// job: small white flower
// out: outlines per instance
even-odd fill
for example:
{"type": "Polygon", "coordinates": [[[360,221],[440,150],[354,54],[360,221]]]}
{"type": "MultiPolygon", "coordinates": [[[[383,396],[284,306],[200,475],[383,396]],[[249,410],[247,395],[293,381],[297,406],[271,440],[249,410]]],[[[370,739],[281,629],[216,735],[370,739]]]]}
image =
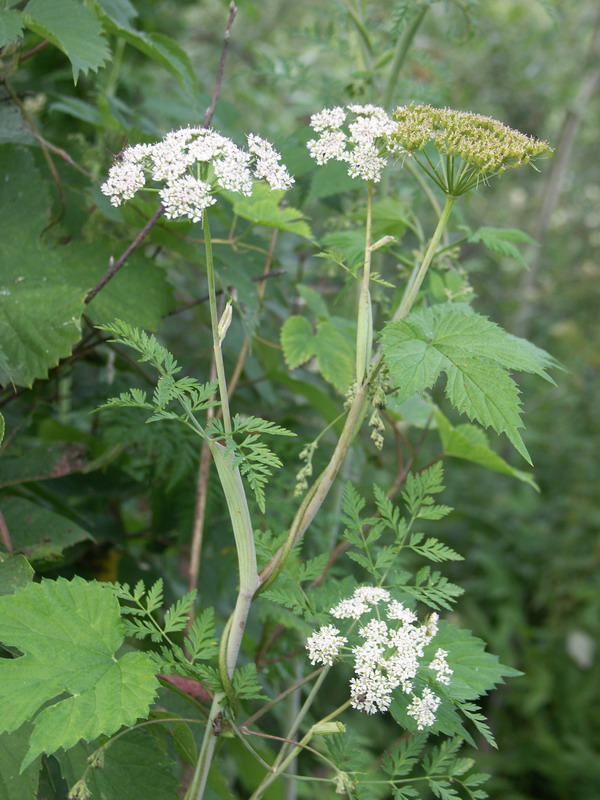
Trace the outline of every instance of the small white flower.
{"type": "Polygon", "coordinates": [[[390,594],[388,590],[379,587],[367,586],[357,587],[354,593],[354,598],[362,600],[371,605],[376,605],[382,601],[388,601],[390,598],[390,594]]]}
{"type": "Polygon", "coordinates": [[[251,134],[248,139],[250,153],[244,151],[227,138],[214,131],[198,127],[189,127],[170,132],[156,144],[141,144],[125,149],[109,172],[108,180],[101,187],[102,192],[110,197],[113,205],[118,206],[145,186],[147,173],[153,181],[165,183],[160,192],[168,218],[185,216],[195,221],[201,221],[203,209],[216,201],[211,195],[217,187],[249,196],[252,192],[253,178],[265,179],[272,189],[288,189],[294,181],[280,161],[280,156],[269,142],[251,134]]]}
{"type": "Polygon", "coordinates": [[[345,110],[341,107],[337,107],[330,109],[324,109],[320,112],[316,113],[312,115],[310,125],[317,133],[325,130],[336,130],[340,128],[346,117],[345,110]]]}
{"type": "Polygon", "coordinates": [[[441,648],[436,651],[435,657],[429,665],[429,669],[438,671],[435,678],[436,682],[448,685],[450,682],[450,676],[454,673],[447,663],[446,659],[449,653],[441,648]]]}
{"type": "Polygon", "coordinates": [[[433,725],[435,721],[435,714],[441,702],[440,698],[434,694],[429,688],[424,688],[421,698],[415,696],[412,702],[407,709],[407,714],[415,719],[418,730],[422,730],[433,725]]]}
{"type": "Polygon", "coordinates": [[[202,214],[204,209],[216,202],[215,198],[210,193],[210,185],[189,175],[185,175],[167,184],[160,192],[160,196],[165,209],[165,216],[170,219],[185,216],[189,218],[194,222],[199,222],[202,218],[202,214]]]}
{"type": "Polygon", "coordinates": [[[368,640],[365,644],[356,646],[352,648],[352,652],[355,658],[354,667],[357,674],[364,677],[374,674],[377,667],[381,662],[384,651],[384,648],[375,642],[368,640]]]}
{"type": "Polygon", "coordinates": [[[321,663],[327,665],[332,665],[334,660],[338,655],[341,648],[347,641],[345,637],[337,635],[341,632],[332,625],[320,627],[320,630],[307,639],[306,647],[309,652],[309,657],[311,664],[321,663]]]}
{"type": "Polygon", "coordinates": [[[361,143],[355,147],[346,159],[349,165],[348,172],[351,178],[357,177],[367,180],[371,180],[375,182],[379,182],[383,168],[387,163],[385,159],[379,157],[378,150],[373,144],[361,143]]]}
{"type": "Polygon", "coordinates": [[[342,129],[346,115],[343,108],[326,109],[312,116],[311,123],[312,128],[321,134],[319,138],[309,141],[307,145],[311,155],[320,166],[333,159],[348,163],[348,172],[350,176],[376,182],[380,180],[383,168],[387,163],[383,155],[388,151],[388,138],[395,129],[395,124],[388,116],[384,109],[371,105],[352,105],[347,108],[356,118],[347,124],[348,135],[342,129]]]}
{"type": "Polygon", "coordinates": [[[391,620],[400,620],[405,623],[410,624],[414,623],[417,619],[417,617],[413,612],[408,609],[401,603],[393,599],[388,605],[387,610],[387,617],[391,620]]]}
{"type": "Polygon", "coordinates": [[[392,698],[391,695],[392,687],[388,679],[381,672],[377,672],[365,678],[352,678],[350,682],[351,706],[359,710],[363,710],[370,714],[374,714],[378,711],[386,712],[391,703],[392,698]]]}
{"type": "Polygon", "coordinates": [[[317,162],[317,164],[322,165],[333,159],[346,161],[347,157],[345,147],[347,139],[346,135],[340,131],[327,131],[317,140],[312,140],[307,143],[307,146],[311,155],[317,162]]]}
{"type": "Polygon", "coordinates": [[[336,618],[341,619],[358,619],[365,613],[369,611],[369,606],[361,600],[357,600],[353,598],[348,598],[341,601],[337,605],[330,609],[330,613],[336,618]]]}
{"type": "Polygon", "coordinates": [[[254,154],[257,158],[254,170],[255,176],[259,179],[265,179],[269,184],[272,189],[277,189],[286,190],[294,183],[294,179],[290,176],[287,170],[283,165],[279,163],[281,157],[269,142],[253,134],[248,136],[248,148],[249,152],[254,154]]]}
{"type": "Polygon", "coordinates": [[[384,645],[389,647],[390,641],[388,635],[389,631],[386,622],[375,619],[371,619],[367,624],[367,625],[359,629],[359,635],[371,642],[384,645]]]}
{"type": "Polygon", "coordinates": [[[124,201],[132,198],[138,190],[144,186],[145,180],[143,169],[134,161],[124,160],[113,165],[109,171],[108,179],[101,187],[101,191],[106,195],[110,197],[112,205],[117,206],[124,201]]]}

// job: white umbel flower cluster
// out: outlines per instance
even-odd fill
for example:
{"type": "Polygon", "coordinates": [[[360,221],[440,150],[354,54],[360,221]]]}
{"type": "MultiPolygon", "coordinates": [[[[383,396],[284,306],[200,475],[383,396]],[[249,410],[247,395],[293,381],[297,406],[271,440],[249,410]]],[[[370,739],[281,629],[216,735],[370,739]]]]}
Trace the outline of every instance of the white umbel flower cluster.
{"type": "MultiPolygon", "coordinates": [[[[412,697],[406,712],[414,718],[420,730],[435,723],[435,713],[441,701],[429,688],[425,688],[420,698],[413,691],[415,678],[422,667],[436,671],[435,680],[441,684],[449,684],[453,672],[446,660],[448,652],[439,648],[430,664],[423,663],[425,649],[437,634],[439,616],[434,612],[420,625],[414,613],[392,597],[387,589],[371,586],[357,587],[351,597],[342,600],[329,611],[335,619],[360,621],[358,629],[355,622],[350,629],[357,644],[345,649],[351,651],[355,676],[350,681],[351,706],[371,714],[387,711],[392,701],[394,689],[412,697]]],[[[307,647],[312,664],[320,663],[330,665],[338,658],[347,640],[334,625],[326,625],[307,640],[307,647]]]]}
{"type": "Polygon", "coordinates": [[[312,156],[320,166],[333,159],[347,163],[349,176],[377,182],[380,180],[382,171],[387,162],[383,155],[386,151],[386,139],[394,130],[395,124],[382,108],[372,105],[350,105],[345,108],[339,107],[323,110],[311,116],[311,126],[315,132],[320,134],[319,138],[309,141],[307,146],[312,156]],[[347,118],[347,111],[353,116],[346,126],[347,131],[342,129],[347,118]]]}
{"type": "Polygon", "coordinates": [[[309,652],[309,658],[312,664],[320,663],[328,665],[332,665],[334,660],[338,655],[341,648],[347,642],[347,638],[337,635],[341,632],[331,624],[323,627],[317,632],[307,639],[307,648],[309,652]]]}
{"type": "Polygon", "coordinates": [[[253,134],[248,135],[248,152],[244,151],[227,138],[212,130],[199,127],[190,127],[170,132],[161,141],[154,144],[139,144],[124,150],[110,170],[107,181],[101,186],[101,191],[110,198],[112,204],[116,206],[133,197],[138,190],[145,188],[147,180],[165,184],[159,190],[167,218],[187,217],[195,222],[201,221],[204,209],[216,202],[214,195],[219,189],[236,192],[246,196],[251,195],[254,180],[266,180],[271,189],[287,190],[294,181],[280,161],[280,156],[270,143],[253,134]]]}

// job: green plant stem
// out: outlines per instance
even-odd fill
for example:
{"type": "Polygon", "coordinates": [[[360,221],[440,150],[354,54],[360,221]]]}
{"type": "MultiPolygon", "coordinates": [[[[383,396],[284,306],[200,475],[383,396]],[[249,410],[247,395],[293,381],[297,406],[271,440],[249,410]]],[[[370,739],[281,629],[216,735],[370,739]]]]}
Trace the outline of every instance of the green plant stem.
{"type": "Polygon", "coordinates": [[[290,552],[303,535],[323,503],[333,483],[343,461],[346,452],[361,425],[366,409],[368,399],[367,395],[368,381],[366,381],[357,391],[347,416],[345,424],[330,460],[327,466],[313,484],[305,496],[298,510],[290,527],[286,541],[260,573],[261,583],[258,591],[262,592],[274,582],[281,571],[290,552]]]}
{"type": "MultiPolygon", "coordinates": [[[[309,730],[296,746],[291,749],[279,762],[277,758],[269,772],[248,800],[260,800],[265,790],[287,767],[302,750],[305,745],[311,740],[314,730],[317,726],[332,720],[338,716],[350,706],[350,700],[348,700],[334,711],[320,720],[314,725],[309,730]]],[[[309,701],[312,703],[312,691],[304,705],[309,701]]],[[[315,694],[319,687],[315,683],[315,694]]],[[[280,752],[280,757],[283,752],[283,748],[280,752]]]]}
{"type": "Polygon", "coordinates": [[[372,231],[373,181],[368,181],[366,230],[364,264],[359,296],[357,324],[356,353],[356,376],[357,387],[362,384],[367,374],[372,351],[373,329],[373,323],[372,306],[370,292],[370,278],[372,251],[371,247],[372,231]]]}
{"type": "Polygon", "coordinates": [[[394,91],[397,84],[399,74],[403,66],[415,36],[424,19],[428,9],[426,4],[416,15],[412,21],[405,29],[402,36],[397,41],[386,85],[383,96],[383,107],[388,109],[393,99],[394,91]]]}
{"type": "MultiPolygon", "coordinates": [[[[326,677],[330,670],[330,667],[325,667],[315,682],[302,706],[299,710],[285,738],[289,740],[293,739],[304,718],[310,709],[326,677]]],[[[277,769],[285,757],[287,749],[289,751],[289,744],[284,743],[272,766],[272,769],[277,769]]]]}
{"type": "Polygon", "coordinates": [[[203,215],[203,226],[208,286],[208,293],[215,363],[220,395],[223,424],[225,433],[231,433],[232,427],[224,365],[218,331],[218,315],[216,301],[215,276],[210,229],[207,211],[203,215]]]}
{"type": "Polygon", "coordinates": [[[361,66],[368,71],[372,71],[373,59],[373,49],[367,28],[365,26],[351,0],[342,0],[344,6],[345,6],[357,32],[361,46],[363,64],[362,62],[361,66]]]}
{"type": "MultiPolygon", "coordinates": [[[[186,795],[186,800],[202,800],[218,737],[218,725],[214,724],[224,713],[228,704],[234,711],[236,702],[231,681],[239,653],[251,603],[259,584],[252,522],[239,468],[234,463],[233,454],[216,441],[211,440],[209,444],[226,500],[235,539],[239,570],[239,588],[234,610],[224,629],[219,656],[219,669],[225,691],[216,693],[213,699],[199,756],[192,781],[186,795]]],[[[208,289],[215,362],[223,415],[223,425],[226,433],[232,433],[226,380],[219,338],[213,261],[209,222],[205,212],[203,222],[208,282],[208,289]]]]}
{"type": "Polygon", "coordinates": [[[435,252],[440,239],[446,226],[456,198],[447,195],[445,204],[436,227],[422,261],[414,276],[411,276],[399,306],[394,315],[392,321],[404,319],[410,311],[422,284],[435,252]]]}

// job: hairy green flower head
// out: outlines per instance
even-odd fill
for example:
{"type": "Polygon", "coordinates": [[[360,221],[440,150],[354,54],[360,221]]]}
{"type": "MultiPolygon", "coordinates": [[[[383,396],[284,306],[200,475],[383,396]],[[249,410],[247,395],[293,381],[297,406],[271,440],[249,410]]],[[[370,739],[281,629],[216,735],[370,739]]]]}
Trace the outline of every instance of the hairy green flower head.
{"type": "Polygon", "coordinates": [[[498,121],[478,114],[413,104],[398,109],[391,115],[397,126],[389,137],[390,144],[397,151],[405,151],[412,155],[418,151],[424,151],[430,141],[446,163],[434,165],[425,153],[428,163],[417,161],[446,193],[456,196],[467,191],[481,181],[500,174],[507,169],[529,163],[532,159],[552,152],[547,142],[541,141],[512,129],[498,121]],[[460,159],[460,163],[455,164],[455,159],[460,159]]]}

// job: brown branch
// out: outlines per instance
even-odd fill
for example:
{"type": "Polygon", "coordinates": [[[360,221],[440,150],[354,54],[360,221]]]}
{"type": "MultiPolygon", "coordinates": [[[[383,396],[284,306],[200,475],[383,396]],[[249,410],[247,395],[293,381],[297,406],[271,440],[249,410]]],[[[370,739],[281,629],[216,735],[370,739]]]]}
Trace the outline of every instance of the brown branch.
{"type": "Polygon", "coordinates": [[[84,300],[87,305],[96,295],[114,276],[121,268],[130,256],[141,244],[164,211],[164,208],[161,203],[156,210],[140,231],[135,238],[122,254],[117,261],[111,261],[109,267],[103,276],[93,289],[92,288],[84,300]]]}
{"type": "Polygon", "coordinates": [[[311,673],[289,687],[274,699],[270,701],[251,716],[240,726],[240,729],[246,728],[255,722],[266,713],[274,706],[287,696],[295,691],[303,685],[319,675],[323,671],[325,667],[321,667],[311,673]]]}
{"type": "Polygon", "coordinates": [[[230,2],[229,7],[229,16],[223,39],[219,64],[212,96],[210,104],[206,111],[203,123],[204,128],[210,127],[222,86],[225,65],[230,39],[231,29],[238,10],[234,2],[230,2]]]}
{"type": "Polygon", "coordinates": [[[30,50],[19,56],[19,63],[23,62],[34,55],[38,52],[45,47],[50,44],[49,40],[44,40],[34,47],[30,49],[30,50]]]}
{"type": "Polygon", "coordinates": [[[13,546],[9,531],[4,517],[0,510],[0,538],[9,553],[13,553],[13,546]]]}

